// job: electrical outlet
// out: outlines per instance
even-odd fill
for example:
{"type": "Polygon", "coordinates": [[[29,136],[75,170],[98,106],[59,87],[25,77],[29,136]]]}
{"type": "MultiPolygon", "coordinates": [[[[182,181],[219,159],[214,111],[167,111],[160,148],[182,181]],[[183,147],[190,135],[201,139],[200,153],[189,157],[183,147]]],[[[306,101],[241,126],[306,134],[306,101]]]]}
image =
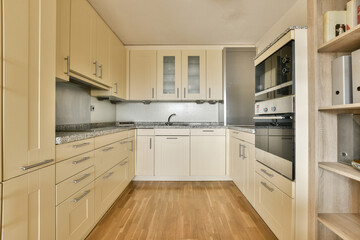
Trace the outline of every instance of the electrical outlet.
{"type": "Polygon", "coordinates": [[[95,111],[95,106],[94,105],[90,105],[90,109],[91,113],[93,111],[95,111]]]}

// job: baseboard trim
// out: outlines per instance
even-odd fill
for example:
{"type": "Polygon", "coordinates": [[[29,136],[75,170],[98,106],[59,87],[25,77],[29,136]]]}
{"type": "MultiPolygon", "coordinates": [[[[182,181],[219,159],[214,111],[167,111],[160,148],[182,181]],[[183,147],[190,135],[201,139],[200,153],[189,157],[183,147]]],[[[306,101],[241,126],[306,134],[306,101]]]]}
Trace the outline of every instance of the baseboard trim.
{"type": "Polygon", "coordinates": [[[231,176],[135,176],[133,180],[134,181],[231,181],[233,180],[229,177],[231,176]]]}

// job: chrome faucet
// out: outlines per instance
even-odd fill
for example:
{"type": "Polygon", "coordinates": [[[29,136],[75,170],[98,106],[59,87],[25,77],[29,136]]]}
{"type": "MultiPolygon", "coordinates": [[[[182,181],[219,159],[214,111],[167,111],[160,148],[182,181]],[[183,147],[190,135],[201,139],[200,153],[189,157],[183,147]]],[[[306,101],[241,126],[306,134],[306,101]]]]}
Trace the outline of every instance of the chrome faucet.
{"type": "Polygon", "coordinates": [[[176,114],[174,113],[172,114],[168,117],[168,120],[166,124],[167,125],[169,126],[173,124],[173,123],[170,122],[171,118],[174,116],[176,116],[176,114]]]}

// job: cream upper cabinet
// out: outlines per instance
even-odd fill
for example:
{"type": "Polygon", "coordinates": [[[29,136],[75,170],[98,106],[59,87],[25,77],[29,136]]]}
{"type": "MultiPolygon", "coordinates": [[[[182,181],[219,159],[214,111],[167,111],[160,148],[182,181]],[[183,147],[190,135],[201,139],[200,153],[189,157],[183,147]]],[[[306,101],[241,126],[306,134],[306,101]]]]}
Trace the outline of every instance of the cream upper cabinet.
{"type": "Polygon", "coordinates": [[[223,98],[223,71],[222,50],[207,50],[206,53],[206,79],[207,93],[206,91],[207,96],[207,100],[222,100],[223,98]]]}
{"type": "Polygon", "coordinates": [[[27,239],[31,240],[40,239],[55,239],[55,167],[54,165],[14,178],[3,183],[2,216],[2,239],[27,239]]]}
{"type": "Polygon", "coordinates": [[[155,136],[155,176],[190,176],[190,136],[155,136]]]}
{"type": "Polygon", "coordinates": [[[136,175],[145,176],[153,176],[154,174],[154,143],[155,141],[154,136],[137,136],[136,143],[136,175]]]}
{"type": "Polygon", "coordinates": [[[99,64],[96,58],[96,13],[87,0],[71,0],[71,10],[70,33],[70,70],[78,75],[86,77],[90,79],[96,79],[99,73],[98,68],[99,64]]]}
{"type": "Polygon", "coordinates": [[[109,71],[110,69],[110,33],[112,33],[108,26],[106,24],[100,16],[96,15],[96,58],[98,70],[97,79],[99,82],[109,86],[111,86],[110,75],[109,71]]]}
{"type": "Polygon", "coordinates": [[[182,100],[206,100],[206,50],[183,50],[182,53],[182,100]]]}
{"type": "Polygon", "coordinates": [[[3,179],[9,179],[52,163],[55,157],[55,76],[56,22],[56,1],[3,0],[3,57],[4,61],[3,66],[3,172],[3,179]]]}
{"type": "Polygon", "coordinates": [[[181,50],[158,50],[157,53],[157,100],[181,100],[181,50]]]}
{"type": "Polygon", "coordinates": [[[130,50],[129,63],[130,91],[130,100],[156,100],[156,63],[157,59],[155,50],[130,50]]]}

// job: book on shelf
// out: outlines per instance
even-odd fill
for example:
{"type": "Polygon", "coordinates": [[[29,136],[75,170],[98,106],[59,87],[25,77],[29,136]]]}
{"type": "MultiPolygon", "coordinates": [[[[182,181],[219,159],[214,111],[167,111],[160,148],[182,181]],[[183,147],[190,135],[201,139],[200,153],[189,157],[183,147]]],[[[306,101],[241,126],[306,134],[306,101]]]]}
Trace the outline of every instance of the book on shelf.
{"type": "Polygon", "coordinates": [[[346,26],[346,11],[327,11],[324,15],[324,22],[323,20],[324,28],[323,37],[325,42],[329,41],[339,35],[343,30],[346,30],[341,27],[346,26]],[[342,29],[342,31],[338,30],[342,29]]]}
{"type": "Polygon", "coordinates": [[[349,30],[353,28],[358,24],[360,23],[360,0],[350,0],[346,5],[346,29],[349,30]]]}

